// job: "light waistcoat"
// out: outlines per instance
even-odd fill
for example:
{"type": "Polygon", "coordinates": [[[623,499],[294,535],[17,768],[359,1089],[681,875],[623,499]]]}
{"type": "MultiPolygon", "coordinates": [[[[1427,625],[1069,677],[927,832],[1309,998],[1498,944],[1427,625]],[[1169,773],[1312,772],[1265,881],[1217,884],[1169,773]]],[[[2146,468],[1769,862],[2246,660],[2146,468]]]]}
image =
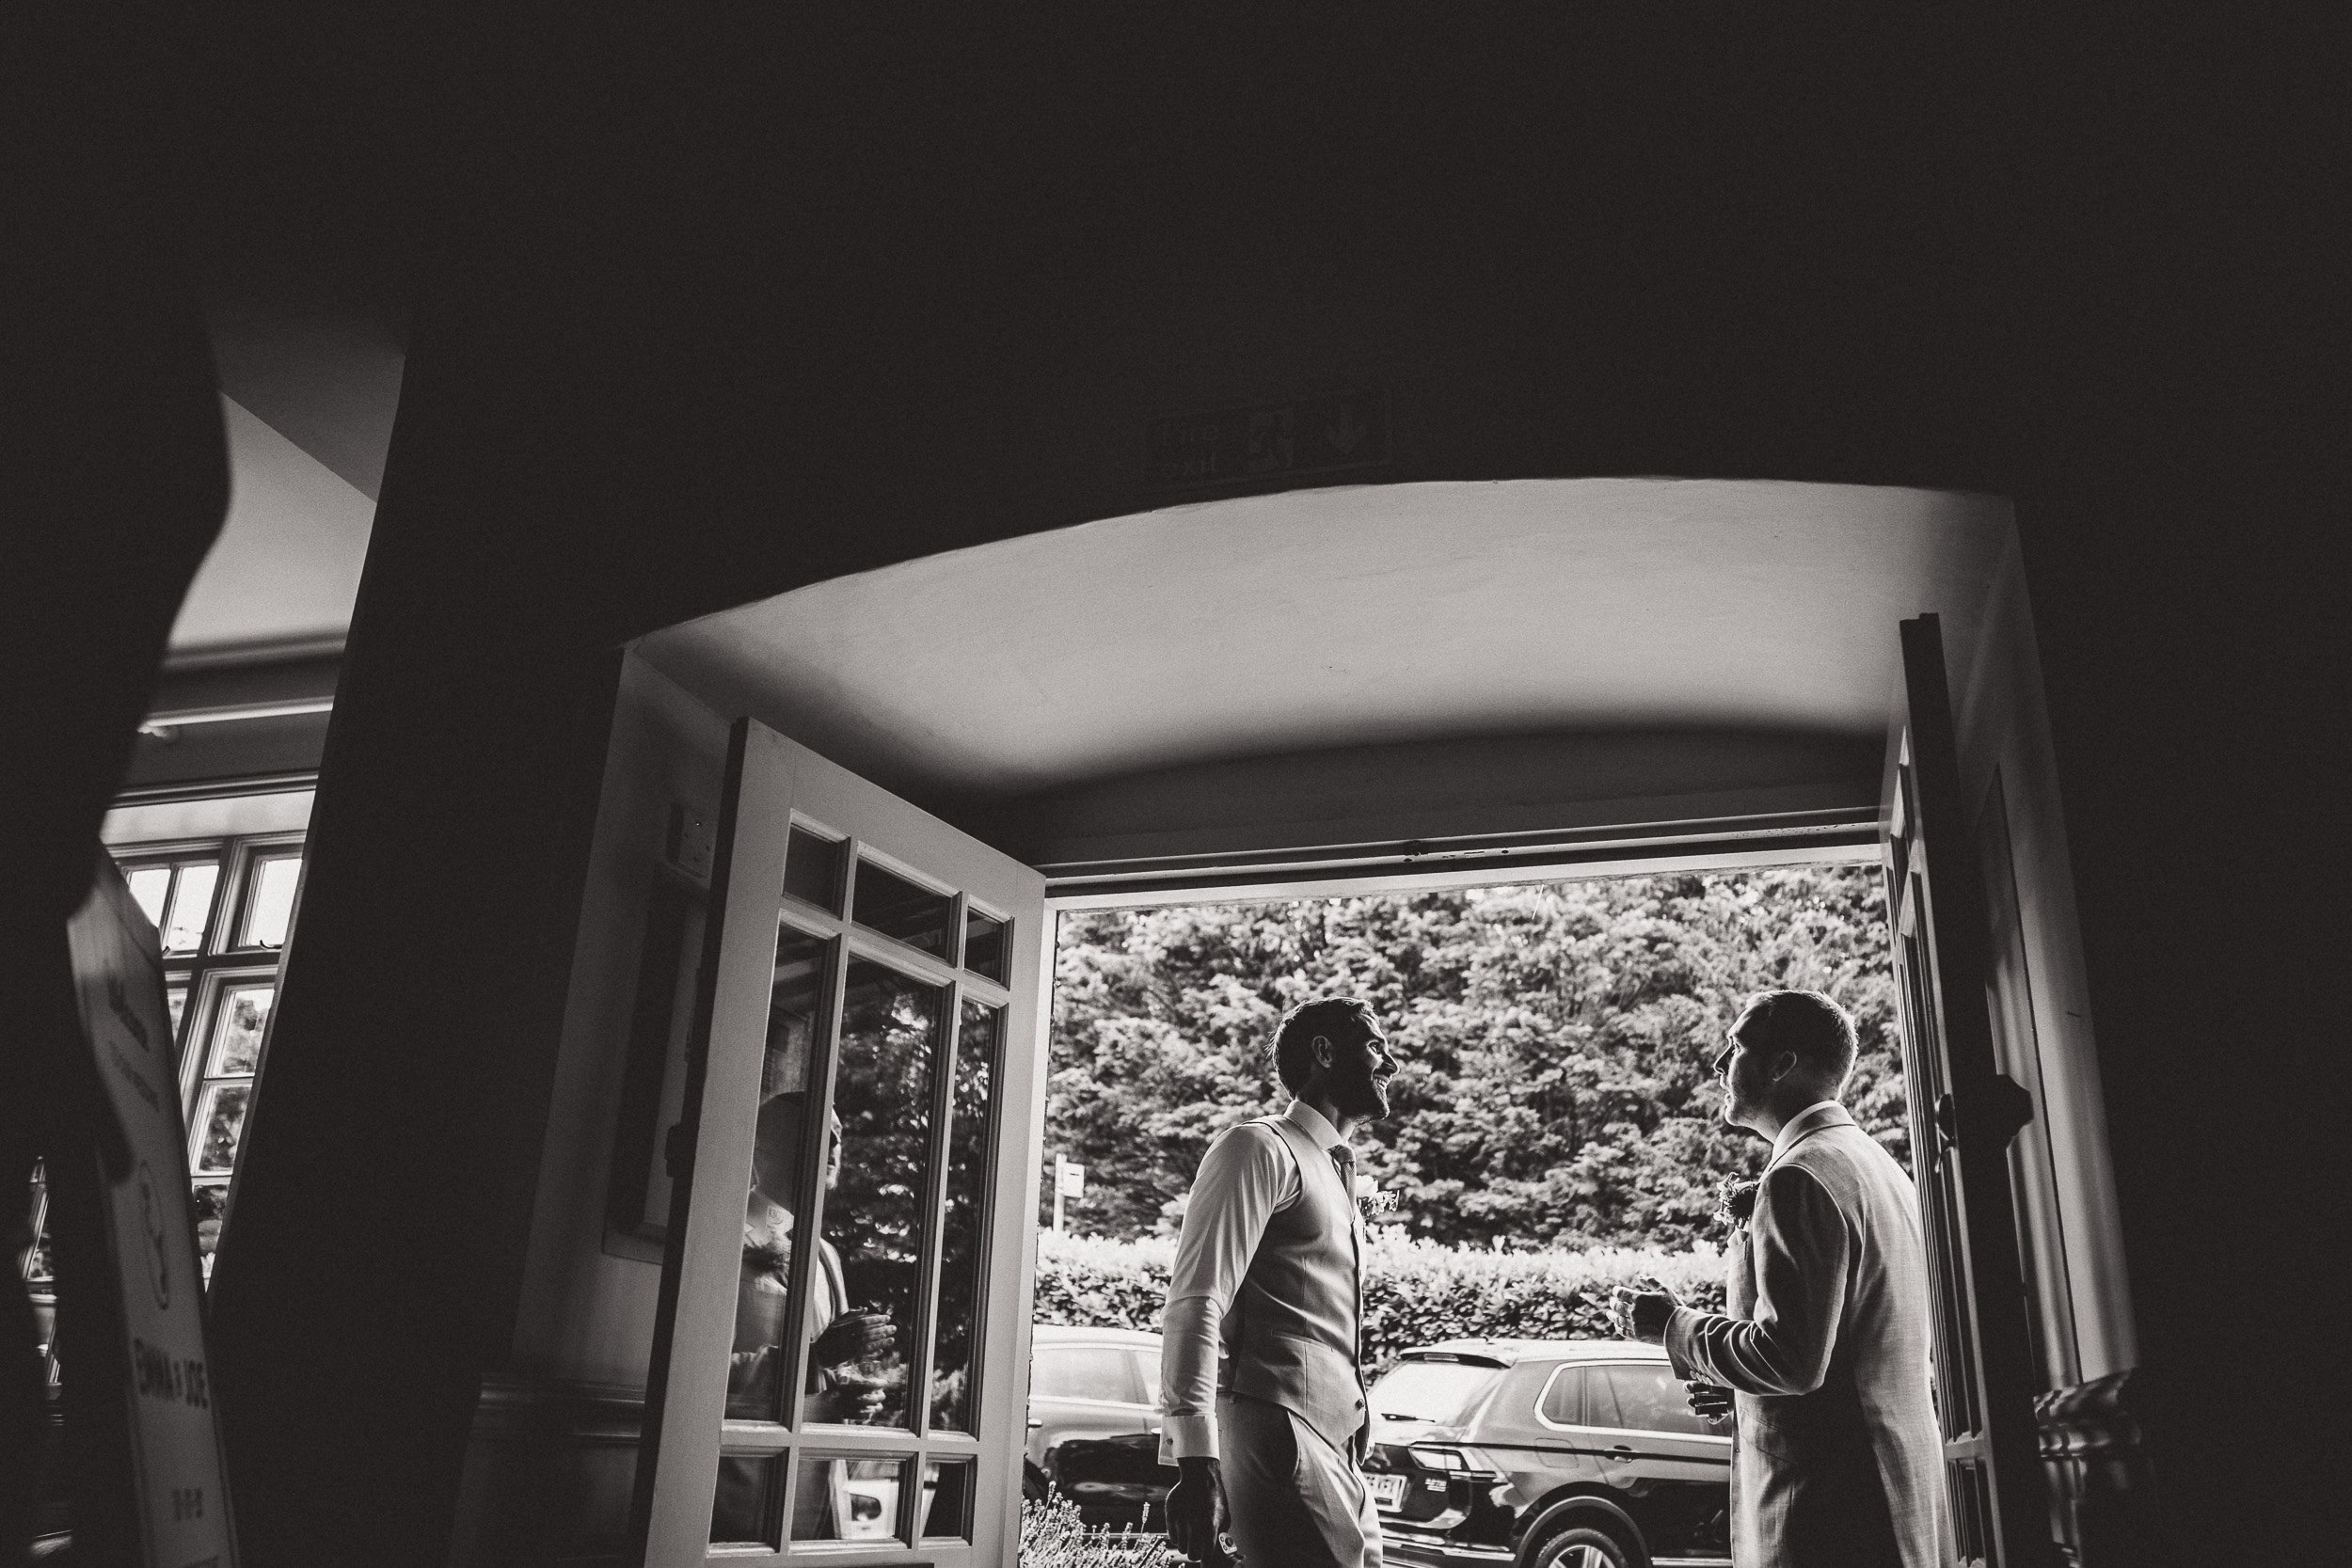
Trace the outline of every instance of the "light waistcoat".
{"type": "Polygon", "coordinates": [[[1218,1392],[1282,1405],[1305,1421],[1336,1449],[1344,1450],[1368,1420],[1359,1363],[1361,1232],[1358,1208],[1330,1154],[1288,1117],[1271,1117],[1255,1121],[1282,1139],[1295,1156],[1301,1182],[1298,1198],[1271,1215],[1237,1292],[1222,1320],[1218,1392]]]}

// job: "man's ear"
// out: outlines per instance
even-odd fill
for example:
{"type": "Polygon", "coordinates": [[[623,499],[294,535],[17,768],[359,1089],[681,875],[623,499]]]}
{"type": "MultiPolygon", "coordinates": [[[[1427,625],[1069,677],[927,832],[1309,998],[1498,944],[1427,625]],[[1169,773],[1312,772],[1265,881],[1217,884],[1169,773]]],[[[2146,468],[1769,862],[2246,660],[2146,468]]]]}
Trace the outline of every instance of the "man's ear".
{"type": "Polygon", "coordinates": [[[1797,1071],[1800,1065],[1798,1055],[1793,1052],[1782,1052],[1775,1056],[1772,1068],[1772,1079],[1776,1083],[1788,1078],[1797,1071]]]}
{"type": "Polygon", "coordinates": [[[1310,1038],[1310,1055],[1315,1065],[1327,1069],[1335,1064],[1336,1050],[1328,1036],[1318,1035],[1310,1038]]]}

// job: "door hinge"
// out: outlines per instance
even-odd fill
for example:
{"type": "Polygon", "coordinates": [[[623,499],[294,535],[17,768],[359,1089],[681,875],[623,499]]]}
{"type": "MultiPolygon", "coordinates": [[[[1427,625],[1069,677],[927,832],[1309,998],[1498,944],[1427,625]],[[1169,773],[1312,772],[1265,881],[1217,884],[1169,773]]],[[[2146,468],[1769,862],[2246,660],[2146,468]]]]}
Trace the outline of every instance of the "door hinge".
{"type": "Polygon", "coordinates": [[[2005,1147],[2033,1117],[2031,1094],[2006,1075],[1995,1073],[1987,1081],[1983,1089],[1963,1101],[1947,1092],[1935,1104],[1933,1119],[1943,1143],[1948,1148],[2005,1147]]]}

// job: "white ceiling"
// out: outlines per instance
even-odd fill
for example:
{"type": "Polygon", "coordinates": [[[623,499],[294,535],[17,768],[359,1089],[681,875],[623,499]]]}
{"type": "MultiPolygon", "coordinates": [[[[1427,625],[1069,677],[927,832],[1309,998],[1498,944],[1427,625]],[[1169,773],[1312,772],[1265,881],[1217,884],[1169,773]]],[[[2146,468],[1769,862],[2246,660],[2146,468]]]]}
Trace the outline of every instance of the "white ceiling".
{"type": "Polygon", "coordinates": [[[375,506],[370,498],[237,403],[221,398],[230,449],[230,505],[222,531],[196,576],[170,633],[167,657],[175,661],[236,654],[261,655],[340,643],[348,630],[375,506]]]}
{"type": "Polygon", "coordinates": [[[1189,764],[1318,748],[1643,726],[1724,726],[1883,735],[1899,667],[1897,622],[1926,610],[1942,611],[1953,667],[1965,670],[1971,633],[2011,526],[2007,503],[1995,498],[1877,487],[1742,482],[1610,479],[1363,485],[1176,507],[976,547],[809,586],[655,634],[639,647],[656,666],[723,708],[755,714],[854,769],[898,789],[1002,798],[1189,764]]]}

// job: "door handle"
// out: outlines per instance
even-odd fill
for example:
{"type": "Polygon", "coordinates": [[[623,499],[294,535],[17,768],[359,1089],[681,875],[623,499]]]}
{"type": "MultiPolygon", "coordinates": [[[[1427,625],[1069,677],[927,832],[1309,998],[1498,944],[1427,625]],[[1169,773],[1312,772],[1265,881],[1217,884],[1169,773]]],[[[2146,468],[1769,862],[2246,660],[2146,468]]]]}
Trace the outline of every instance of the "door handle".
{"type": "Polygon", "coordinates": [[[1028,1430],[1035,1430],[1042,1427],[1043,1423],[1042,1418],[1031,1418],[1026,1422],[1028,1430]]]}

